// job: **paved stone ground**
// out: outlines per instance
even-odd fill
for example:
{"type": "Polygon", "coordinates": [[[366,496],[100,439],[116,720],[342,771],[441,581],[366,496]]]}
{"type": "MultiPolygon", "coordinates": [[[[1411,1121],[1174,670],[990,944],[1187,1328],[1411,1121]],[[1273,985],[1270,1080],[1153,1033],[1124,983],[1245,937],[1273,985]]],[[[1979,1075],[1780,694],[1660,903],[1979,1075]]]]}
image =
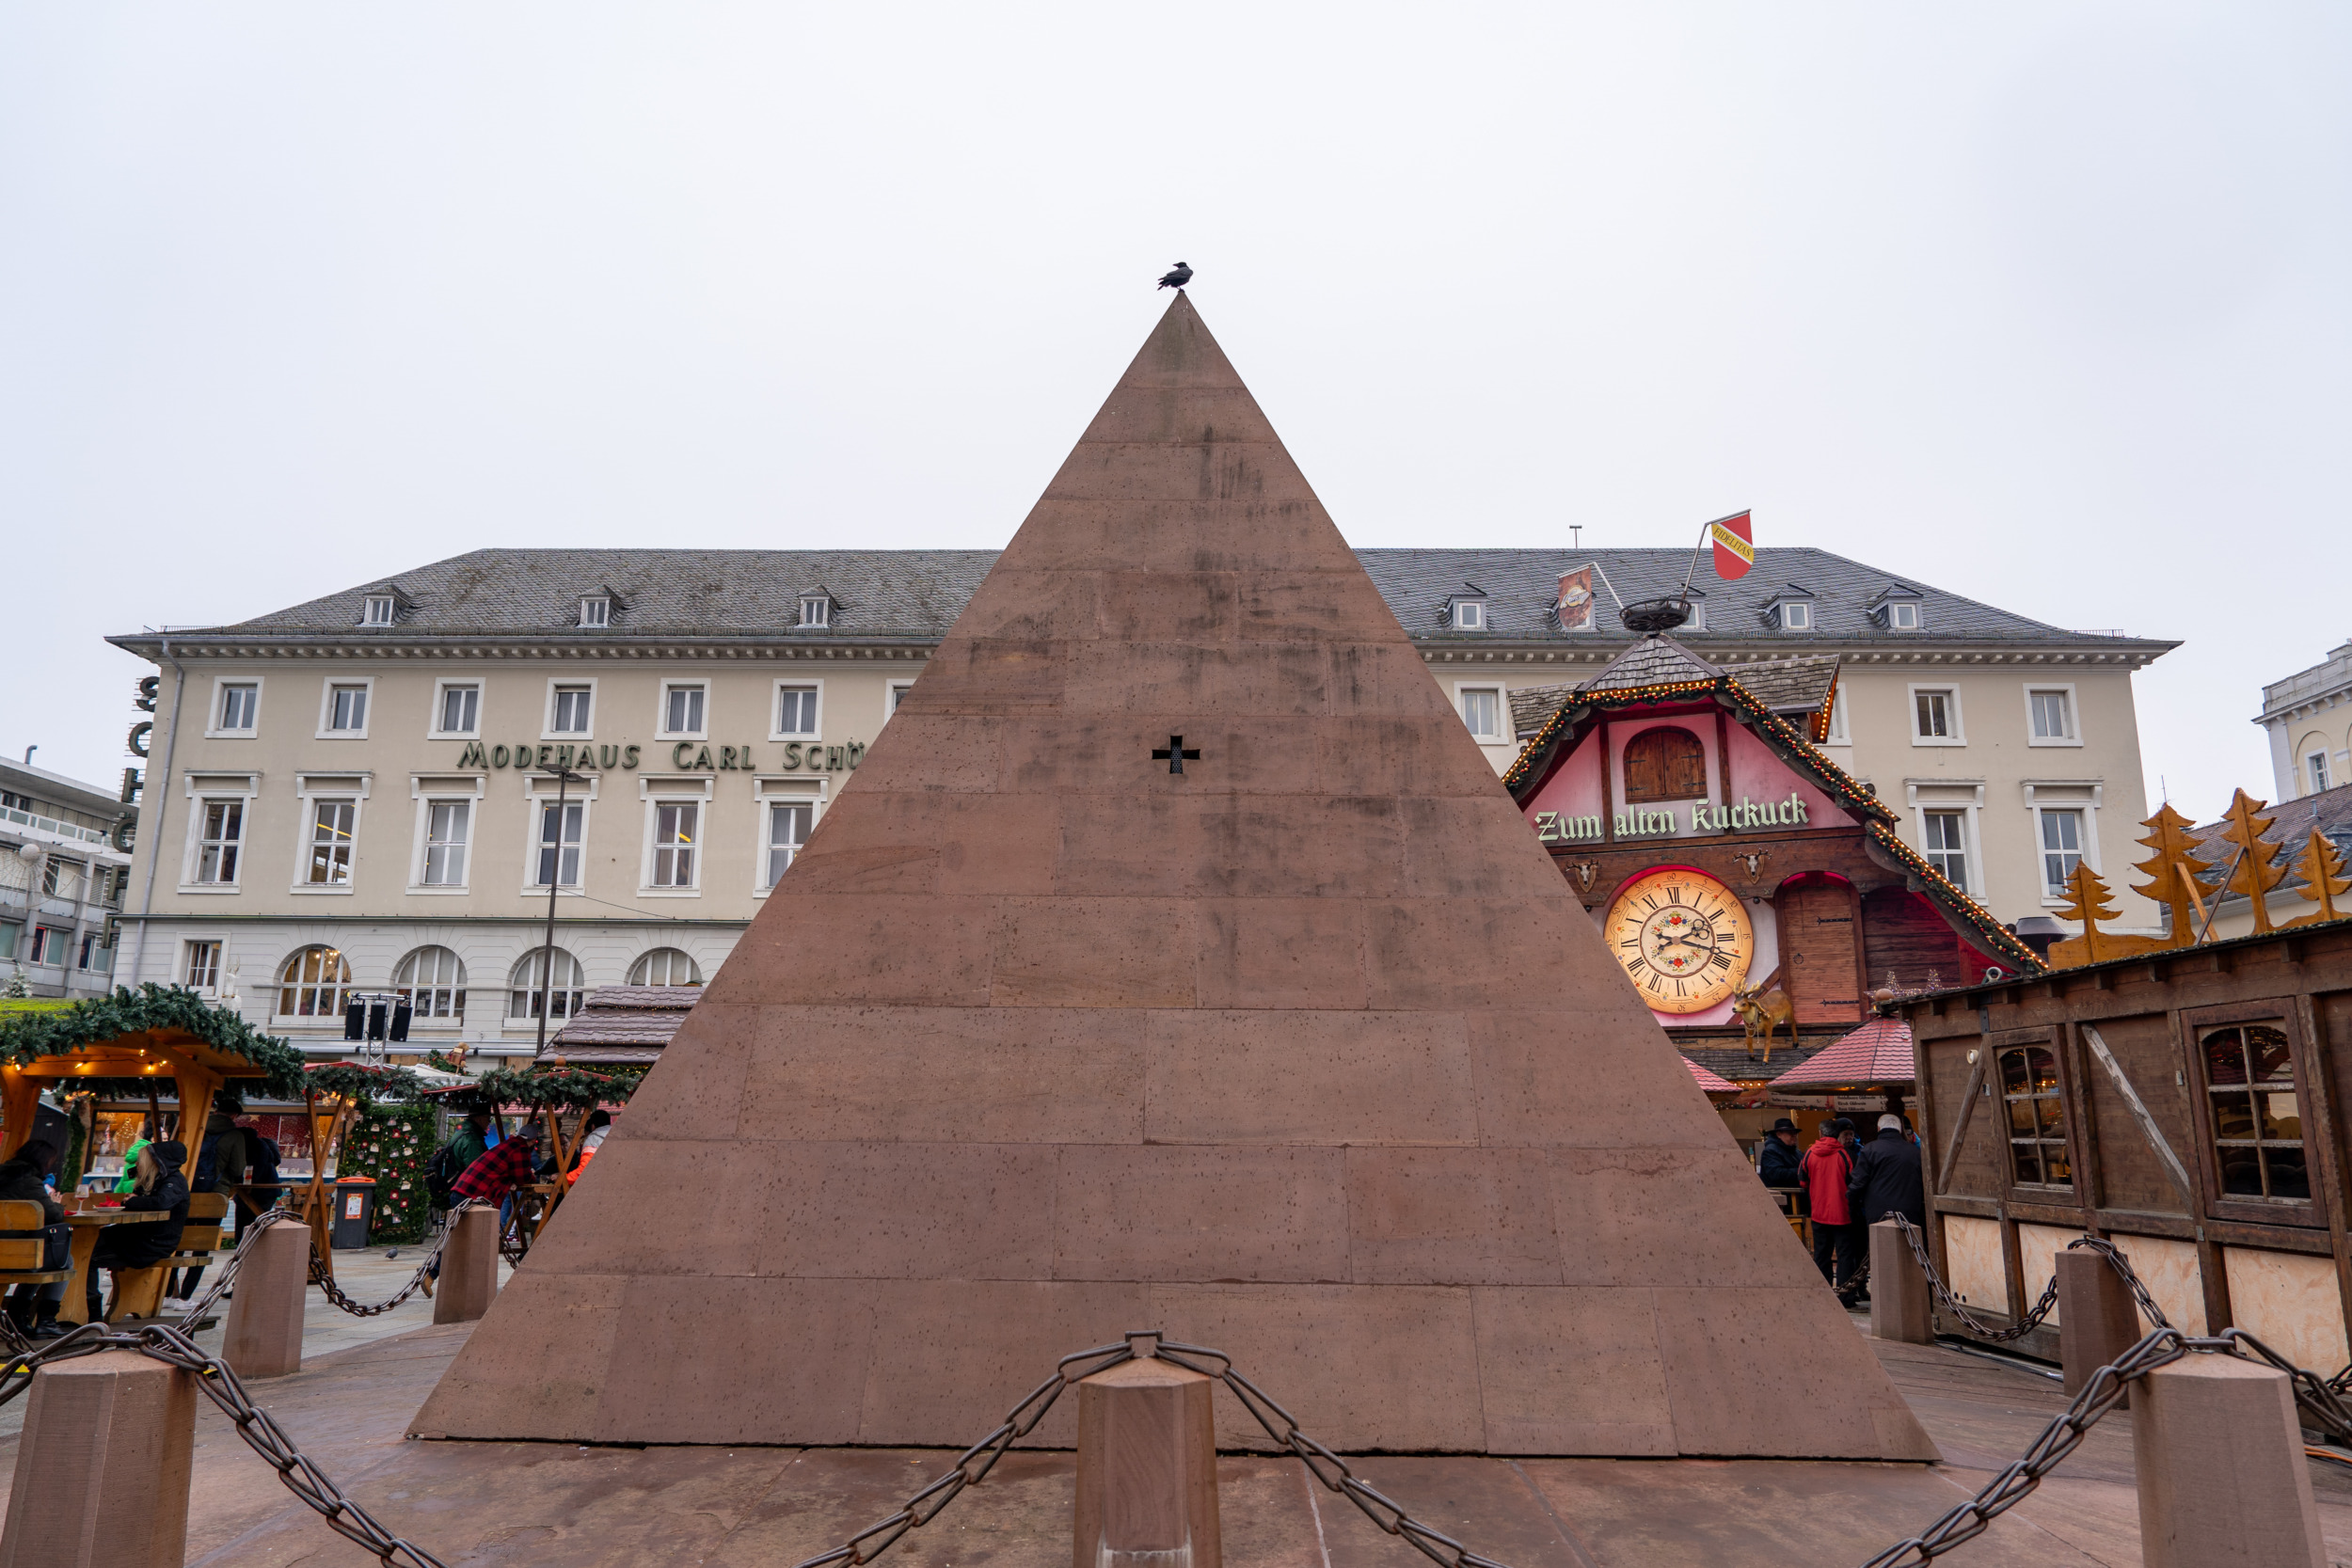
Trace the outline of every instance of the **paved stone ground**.
{"type": "MultiPolygon", "coordinates": [[[[404,1441],[405,1426],[470,1330],[465,1325],[371,1331],[323,1319],[314,1300],[310,1344],[342,1336],[343,1349],[307,1352],[305,1371],[255,1388],[288,1433],[380,1517],[458,1568],[559,1563],[787,1568],[878,1518],[953,1457],[946,1450],[647,1449],[404,1441]]],[[[1358,1468],[1436,1527],[1518,1568],[1679,1568],[1683,1565],[1851,1565],[1927,1523],[1989,1480],[2065,1402],[2055,1381],[1945,1348],[1872,1344],[1945,1455],[1939,1465],[1779,1462],[1374,1458],[1358,1468]]],[[[2039,1493],[1949,1559],[1956,1568],[2117,1568],[2140,1562],[2128,1412],[2104,1422],[2039,1493]]],[[[294,1502],[209,1405],[199,1406],[189,1550],[193,1565],[362,1567],[372,1560],[294,1502]]],[[[1306,1481],[1295,1462],[1233,1454],[1219,1460],[1225,1559],[1236,1568],[1405,1568],[1425,1560],[1306,1481]]],[[[1066,1563],[1072,1470],[1068,1453],[1017,1453],[886,1560],[904,1568],[1066,1563]]],[[[2312,1461],[2333,1563],[2352,1565],[2352,1470],[2312,1461]]],[[[16,1438],[0,1441],[0,1477],[12,1473],[16,1438]]],[[[1311,1420],[1311,1395],[1280,1390],[1311,1420]]]]}

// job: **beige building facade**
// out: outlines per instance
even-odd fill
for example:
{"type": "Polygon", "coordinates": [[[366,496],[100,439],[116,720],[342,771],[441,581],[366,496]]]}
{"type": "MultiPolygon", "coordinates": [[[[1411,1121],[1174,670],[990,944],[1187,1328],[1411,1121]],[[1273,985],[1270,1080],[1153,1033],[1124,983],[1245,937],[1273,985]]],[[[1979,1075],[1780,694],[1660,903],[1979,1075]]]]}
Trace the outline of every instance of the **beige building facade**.
{"type": "MultiPolygon", "coordinates": [[[[162,674],[116,958],[119,978],[191,984],[321,1055],[343,1051],[342,1011],[354,995],[395,995],[411,1006],[409,1054],[463,1043],[477,1055],[532,1051],[543,992],[554,1024],[601,984],[699,984],[716,971],[841,789],[994,557],[984,551],[479,551],[236,626],[115,638],[162,674]]],[[[1764,550],[1755,582],[1711,586],[1703,622],[1677,634],[1717,664],[1833,652],[1842,660],[1830,754],[1908,816],[1908,838],[2006,921],[2049,911],[2074,855],[2110,874],[2130,861],[2143,803],[2131,673],[2171,644],[2049,628],[1819,551],[1764,550]]],[[[1499,771],[1515,753],[1509,691],[1583,679],[1631,640],[1610,617],[1562,615],[1558,578],[1592,552],[1369,550],[1359,555],[1499,771]]],[[[1613,591],[1632,599],[1679,580],[1680,551],[1617,551],[1597,556],[1613,591]]],[[[2155,929],[2155,909],[2125,897],[2132,928],[2155,929]]]]}

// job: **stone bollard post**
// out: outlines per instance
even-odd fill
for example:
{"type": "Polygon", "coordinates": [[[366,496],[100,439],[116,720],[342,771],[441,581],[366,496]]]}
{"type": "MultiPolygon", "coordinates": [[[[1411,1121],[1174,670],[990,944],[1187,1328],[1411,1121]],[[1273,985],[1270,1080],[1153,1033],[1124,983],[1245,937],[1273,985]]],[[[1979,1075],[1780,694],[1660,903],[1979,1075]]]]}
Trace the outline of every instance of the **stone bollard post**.
{"type": "Polygon", "coordinates": [[[1869,1227],[1869,1280],[1871,1332],[1878,1338],[1923,1344],[1933,1343],[1930,1291],[1925,1278],[1899,1227],[1892,1220],[1882,1220],[1869,1227]]]}
{"type": "Polygon", "coordinates": [[[300,1370],[311,1237],[306,1226],[282,1221],[270,1227],[256,1238],[239,1267],[224,1332],[221,1357],[243,1380],[288,1375],[300,1370]]]}
{"type": "Polygon", "coordinates": [[[2075,1395],[2100,1367],[2112,1363],[2137,1341],[2142,1332],[2137,1304],[2118,1272],[2102,1257],[2086,1249],[2058,1252],[2056,1260],[2059,1337],[2065,1392],[2075,1395]]]}
{"type": "Polygon", "coordinates": [[[476,1321],[485,1314],[497,1291],[498,1242],[501,1219],[497,1208],[477,1208],[461,1211],[453,1220],[453,1231],[441,1251],[437,1291],[435,1295],[433,1322],[437,1324],[476,1321]]]}
{"type": "Polygon", "coordinates": [[[2146,1374],[2136,1390],[2133,1424],[2143,1560],[2148,1568],[2324,1568],[2327,1560],[2289,1379],[2274,1369],[2223,1354],[2193,1354],[2146,1374]]]}
{"type": "Polygon", "coordinates": [[[1080,1381],[1078,1460],[1074,1512],[1073,1568],[1144,1568],[1147,1564],[1191,1568],[1221,1568],[1212,1403],[1213,1379],[1152,1356],[1122,1363],[1080,1381]]]}
{"type": "Polygon", "coordinates": [[[197,1391],[193,1374],[132,1351],[105,1351],[42,1368],[32,1380],[4,1528],[0,1528],[0,1568],[180,1568],[184,1557],[197,1391]]]}

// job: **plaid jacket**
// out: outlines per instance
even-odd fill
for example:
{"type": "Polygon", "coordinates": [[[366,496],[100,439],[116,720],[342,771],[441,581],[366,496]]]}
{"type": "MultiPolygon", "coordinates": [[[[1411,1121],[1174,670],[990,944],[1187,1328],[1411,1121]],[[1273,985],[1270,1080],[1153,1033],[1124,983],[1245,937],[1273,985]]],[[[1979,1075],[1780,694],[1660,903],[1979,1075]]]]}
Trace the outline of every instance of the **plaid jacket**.
{"type": "Polygon", "coordinates": [[[491,1203],[501,1202],[516,1188],[532,1183],[536,1148],[532,1142],[517,1137],[504,1140],[469,1164],[450,1187],[454,1199],[473,1198],[491,1203]]]}

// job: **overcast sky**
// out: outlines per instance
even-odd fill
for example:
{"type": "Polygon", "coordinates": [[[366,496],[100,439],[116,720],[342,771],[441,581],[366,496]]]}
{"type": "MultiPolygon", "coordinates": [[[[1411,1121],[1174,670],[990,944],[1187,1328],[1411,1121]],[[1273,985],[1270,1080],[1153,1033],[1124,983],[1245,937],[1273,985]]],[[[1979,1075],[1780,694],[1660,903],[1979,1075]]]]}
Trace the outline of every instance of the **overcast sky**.
{"type": "Polygon", "coordinates": [[[13,6],[0,12],[0,750],[100,782],[119,776],[137,662],[98,640],[143,625],[226,623],[484,545],[997,546],[1014,529],[1165,303],[1152,279],[1178,257],[1199,269],[1192,294],[1353,543],[1418,545],[1682,544],[1707,517],[1753,506],[1759,543],[1815,545],[2059,625],[2185,640],[2137,681],[2148,782],[2205,820],[2237,784],[2270,794],[2258,690],[2352,636],[2345,509],[2352,325],[2352,7],[2247,5],[1266,6],[13,6]]]}

